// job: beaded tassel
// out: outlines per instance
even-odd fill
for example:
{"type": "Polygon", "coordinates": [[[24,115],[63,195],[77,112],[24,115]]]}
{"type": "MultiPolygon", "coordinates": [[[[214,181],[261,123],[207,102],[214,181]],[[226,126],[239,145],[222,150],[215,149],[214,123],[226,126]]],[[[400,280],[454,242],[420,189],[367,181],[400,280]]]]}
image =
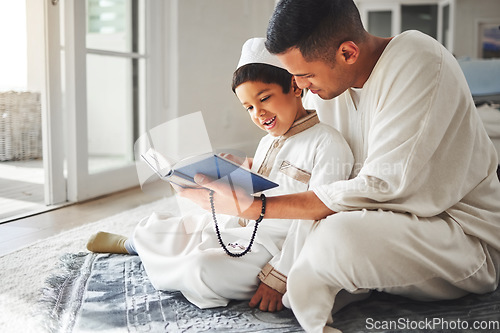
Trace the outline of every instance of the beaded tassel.
{"type": "Polygon", "coordinates": [[[210,189],[209,196],[210,202],[213,220],[215,225],[215,228],[219,243],[223,249],[226,253],[228,255],[232,257],[242,257],[250,251],[254,241],[259,223],[261,222],[263,218],[265,213],[266,203],[266,198],[264,194],[261,194],[262,208],[261,214],[256,221],[254,229],[248,246],[243,252],[237,253],[230,252],[226,246],[223,241],[220,233],[216,216],[214,201],[214,191],[210,189]]]}

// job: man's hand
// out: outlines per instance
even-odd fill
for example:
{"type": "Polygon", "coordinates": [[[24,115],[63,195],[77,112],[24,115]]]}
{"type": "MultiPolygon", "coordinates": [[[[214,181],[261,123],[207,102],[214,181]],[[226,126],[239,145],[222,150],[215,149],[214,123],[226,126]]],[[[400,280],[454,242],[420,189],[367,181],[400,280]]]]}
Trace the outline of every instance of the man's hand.
{"type": "Polygon", "coordinates": [[[283,305],[282,300],[283,294],[282,294],[263,283],[260,283],[259,287],[250,301],[249,306],[253,308],[259,305],[259,310],[269,312],[274,312],[283,310],[283,305]]]}
{"type": "Polygon", "coordinates": [[[255,198],[244,191],[242,188],[236,187],[231,188],[228,184],[220,180],[213,180],[204,175],[198,174],[194,177],[195,182],[202,187],[194,189],[180,187],[172,184],[174,188],[180,196],[189,199],[204,209],[210,211],[211,207],[209,197],[209,191],[214,190],[214,204],[216,213],[242,217],[250,219],[257,219],[260,212],[260,200],[254,204],[255,198]]]}

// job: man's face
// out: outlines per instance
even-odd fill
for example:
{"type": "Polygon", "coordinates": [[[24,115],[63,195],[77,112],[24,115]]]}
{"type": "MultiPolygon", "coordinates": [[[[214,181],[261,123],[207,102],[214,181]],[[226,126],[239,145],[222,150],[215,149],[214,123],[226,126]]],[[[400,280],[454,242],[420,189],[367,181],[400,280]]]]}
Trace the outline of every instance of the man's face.
{"type": "Polygon", "coordinates": [[[308,62],[303,57],[299,49],[292,48],[277,56],[286,69],[294,76],[298,86],[303,89],[307,88],[313,93],[318,95],[323,99],[331,99],[341,94],[352,85],[353,77],[348,71],[349,67],[336,56],[337,60],[333,66],[320,60],[308,62]]]}

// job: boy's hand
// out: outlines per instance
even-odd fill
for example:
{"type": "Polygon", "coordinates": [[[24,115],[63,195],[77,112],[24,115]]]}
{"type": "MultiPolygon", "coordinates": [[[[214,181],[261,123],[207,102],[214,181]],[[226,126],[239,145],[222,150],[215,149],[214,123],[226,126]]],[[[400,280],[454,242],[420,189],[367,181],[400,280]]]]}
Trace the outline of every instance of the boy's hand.
{"type": "Polygon", "coordinates": [[[251,169],[252,166],[253,158],[245,158],[235,155],[228,153],[220,153],[219,156],[223,157],[245,168],[250,169],[251,169]]]}
{"type": "Polygon", "coordinates": [[[283,305],[282,300],[283,294],[282,294],[263,283],[260,284],[252,298],[249,303],[249,306],[253,308],[259,305],[259,310],[269,312],[274,312],[283,310],[283,305]]]}

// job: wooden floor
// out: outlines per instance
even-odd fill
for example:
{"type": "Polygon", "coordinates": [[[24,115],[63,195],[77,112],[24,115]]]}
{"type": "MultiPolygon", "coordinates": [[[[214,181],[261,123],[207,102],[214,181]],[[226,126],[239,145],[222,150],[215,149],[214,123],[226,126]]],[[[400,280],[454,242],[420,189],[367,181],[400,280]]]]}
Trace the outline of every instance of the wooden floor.
{"type": "Polygon", "coordinates": [[[161,198],[160,193],[145,193],[139,188],[134,188],[129,190],[124,191],[83,203],[75,204],[36,215],[5,223],[0,225],[0,256],[4,255],[37,241],[57,234],[84,224],[94,222],[103,218],[125,211],[161,198]]]}

